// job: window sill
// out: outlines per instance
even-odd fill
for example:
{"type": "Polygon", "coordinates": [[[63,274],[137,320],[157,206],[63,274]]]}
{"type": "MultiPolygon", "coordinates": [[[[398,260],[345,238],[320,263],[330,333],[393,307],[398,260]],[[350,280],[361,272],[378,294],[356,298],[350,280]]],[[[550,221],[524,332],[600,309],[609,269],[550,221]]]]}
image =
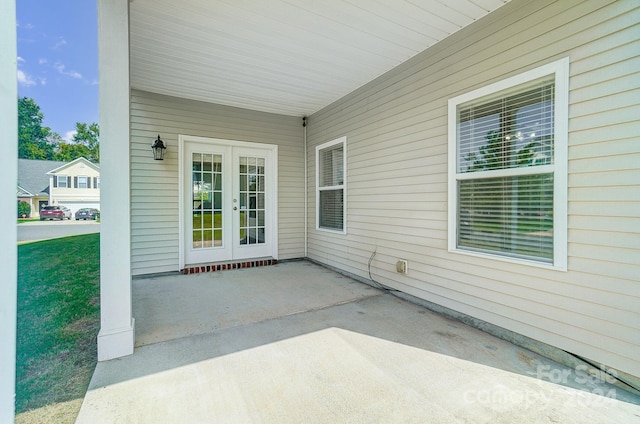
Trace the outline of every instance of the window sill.
{"type": "Polygon", "coordinates": [[[516,258],[494,254],[479,252],[456,248],[451,248],[447,250],[451,253],[458,254],[496,261],[528,266],[555,271],[566,272],[568,267],[551,263],[538,262],[538,261],[516,258]]]}
{"type": "Polygon", "coordinates": [[[341,235],[347,235],[346,230],[340,230],[332,229],[328,228],[316,227],[317,232],[318,231],[336,234],[341,235]]]}

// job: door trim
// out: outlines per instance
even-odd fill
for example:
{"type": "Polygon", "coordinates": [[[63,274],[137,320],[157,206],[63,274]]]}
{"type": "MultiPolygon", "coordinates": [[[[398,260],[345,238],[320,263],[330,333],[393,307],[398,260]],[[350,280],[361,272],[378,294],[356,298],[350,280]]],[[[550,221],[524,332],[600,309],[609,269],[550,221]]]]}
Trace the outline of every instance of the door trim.
{"type": "Polygon", "coordinates": [[[184,166],[185,145],[188,143],[197,143],[228,147],[238,147],[271,150],[273,157],[273,182],[271,190],[273,194],[267,201],[266,206],[273,211],[273,217],[271,238],[273,241],[271,258],[278,260],[278,167],[278,146],[273,144],[251,142],[186,135],[178,134],[178,182],[179,186],[178,195],[179,221],[179,270],[185,269],[185,212],[184,197],[186,194],[184,188],[185,171],[184,166]]]}

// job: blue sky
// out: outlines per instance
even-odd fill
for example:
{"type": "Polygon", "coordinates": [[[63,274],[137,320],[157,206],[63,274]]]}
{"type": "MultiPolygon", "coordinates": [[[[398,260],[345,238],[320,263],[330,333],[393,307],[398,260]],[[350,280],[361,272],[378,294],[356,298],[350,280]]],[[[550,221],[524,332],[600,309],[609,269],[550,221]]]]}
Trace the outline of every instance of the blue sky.
{"type": "Polygon", "coordinates": [[[44,124],[67,139],[71,137],[76,122],[98,122],[97,10],[95,0],[60,0],[56,1],[28,0],[17,0],[17,4],[18,96],[33,98],[40,107],[44,117],[44,124]]]}

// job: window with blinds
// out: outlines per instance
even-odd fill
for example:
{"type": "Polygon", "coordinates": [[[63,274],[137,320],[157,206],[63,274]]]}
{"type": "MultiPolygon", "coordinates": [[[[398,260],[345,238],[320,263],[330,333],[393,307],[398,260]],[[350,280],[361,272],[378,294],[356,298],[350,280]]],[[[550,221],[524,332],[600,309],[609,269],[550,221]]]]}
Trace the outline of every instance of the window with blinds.
{"type": "Polygon", "coordinates": [[[316,147],[316,182],[317,228],[345,233],[345,192],[346,158],[345,151],[346,137],[341,138],[316,147]]]}
{"type": "Polygon", "coordinates": [[[557,112],[557,74],[550,68],[545,76],[543,71],[529,72],[530,78],[518,77],[511,79],[508,84],[497,84],[498,90],[482,90],[450,100],[450,120],[454,133],[450,140],[450,152],[454,159],[450,163],[450,200],[454,209],[450,212],[450,248],[547,264],[556,265],[558,243],[555,236],[560,232],[565,232],[566,219],[554,219],[558,211],[556,201],[567,202],[557,197],[558,172],[566,172],[566,166],[559,165],[556,155],[559,138],[563,147],[562,151],[566,150],[566,132],[558,138],[557,112]]]}

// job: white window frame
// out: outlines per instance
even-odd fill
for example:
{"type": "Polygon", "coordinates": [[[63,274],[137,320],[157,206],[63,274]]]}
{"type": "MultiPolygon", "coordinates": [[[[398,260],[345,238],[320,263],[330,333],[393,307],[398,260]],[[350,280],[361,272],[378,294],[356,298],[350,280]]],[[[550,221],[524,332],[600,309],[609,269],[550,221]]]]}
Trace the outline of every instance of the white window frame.
{"type": "Polygon", "coordinates": [[[68,176],[66,175],[56,175],[54,176],[56,179],[56,188],[70,188],[68,182],[68,176]],[[64,186],[61,186],[61,181],[64,181],[64,186]]]}
{"type": "MultiPolygon", "coordinates": [[[[569,58],[564,58],[548,64],[450,99],[448,103],[448,248],[449,252],[564,271],[567,271],[567,219],[568,119],[569,58]],[[555,82],[554,130],[554,163],[550,165],[538,166],[535,173],[553,173],[554,180],[553,199],[553,258],[551,263],[502,255],[498,252],[482,252],[459,247],[457,237],[458,181],[467,178],[478,178],[480,173],[459,173],[457,169],[457,159],[458,127],[457,116],[458,106],[484,97],[492,95],[554,74],[555,82]]],[[[511,168],[481,172],[494,177],[516,176],[532,170],[521,168],[511,168]]]]}
{"type": "Polygon", "coordinates": [[[88,176],[77,176],[77,182],[78,186],[75,188],[82,189],[87,189],[88,187],[88,176]],[[84,187],[81,187],[81,183],[79,179],[84,178],[84,187]]]}
{"type": "Polygon", "coordinates": [[[315,159],[316,171],[316,230],[340,234],[347,234],[347,148],[347,137],[344,136],[337,139],[316,146],[316,155],[315,159]],[[321,151],[339,144],[342,144],[343,151],[342,176],[343,183],[341,185],[320,187],[320,155],[321,151]],[[343,192],[342,230],[323,227],[320,226],[320,192],[326,190],[336,190],[341,188],[343,192]]]}

